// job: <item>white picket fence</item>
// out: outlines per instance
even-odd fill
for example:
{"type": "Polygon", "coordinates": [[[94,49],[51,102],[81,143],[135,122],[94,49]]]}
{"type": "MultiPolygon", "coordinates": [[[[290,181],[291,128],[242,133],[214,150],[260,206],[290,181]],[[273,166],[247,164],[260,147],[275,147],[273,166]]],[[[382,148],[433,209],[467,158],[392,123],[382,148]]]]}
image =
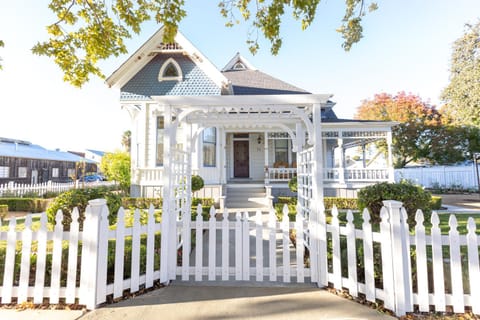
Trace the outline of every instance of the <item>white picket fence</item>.
{"type": "Polygon", "coordinates": [[[474,164],[467,166],[439,166],[429,167],[409,168],[395,169],[395,181],[398,182],[403,179],[414,181],[414,182],[427,188],[437,187],[448,188],[455,187],[453,188],[470,189],[478,189],[477,173],[474,164]]]}
{"type": "Polygon", "coordinates": [[[288,210],[286,206],[282,221],[278,221],[273,208],[266,213],[259,210],[254,212],[242,211],[230,212],[226,209],[217,215],[214,207],[210,207],[210,217],[208,221],[203,221],[201,204],[197,209],[196,221],[190,221],[189,215],[185,215],[183,220],[177,222],[178,233],[183,242],[182,259],[175,273],[185,281],[191,280],[198,281],[208,280],[213,281],[243,280],[248,281],[281,281],[287,283],[293,282],[304,283],[306,277],[310,278],[310,268],[305,266],[304,259],[305,248],[307,244],[304,240],[304,231],[307,227],[306,222],[301,215],[296,215],[296,222],[289,222],[288,210]],[[190,249],[192,229],[195,235],[195,247],[191,258],[190,249]],[[295,247],[291,244],[290,235],[293,229],[297,238],[295,247]],[[205,230],[208,236],[204,237],[205,230]]]}
{"type": "MultiPolygon", "coordinates": [[[[345,225],[340,224],[338,210],[333,208],[331,222],[315,230],[327,230],[320,238],[327,249],[327,255],[318,257],[318,265],[312,271],[305,258],[313,226],[305,222],[300,214],[296,216],[297,221],[290,222],[285,208],[282,221],[277,221],[274,214],[236,212],[228,220],[227,211],[220,215],[211,207],[209,221],[202,221],[202,207],[198,207],[196,221],[190,221],[190,215],[186,214],[177,222],[176,249],[182,249],[182,259],[176,265],[177,280],[201,281],[212,280],[311,282],[322,286],[329,285],[340,290],[347,290],[354,297],[362,295],[371,303],[381,299],[386,307],[400,316],[415,309],[428,312],[432,306],[438,313],[452,306],[454,312],[462,312],[469,306],[475,314],[480,314],[480,275],[479,252],[480,238],[476,233],[477,226],[471,217],[468,221],[468,234],[458,235],[456,217],[450,216],[450,230],[448,235],[441,235],[438,214],[432,213],[432,228],[426,232],[421,211],[417,212],[415,234],[410,234],[406,221],[406,212],[397,201],[386,201],[381,213],[382,221],[377,232],[371,223],[368,211],[362,212],[363,222],[362,229],[355,229],[353,212],[348,210],[345,225]],[[296,230],[296,250],[291,251],[290,232],[296,230]],[[192,252],[191,241],[192,230],[195,237],[195,246],[192,252]],[[325,273],[313,279],[314,274],[325,273]],[[416,260],[412,265],[412,252],[416,260]]],[[[91,309],[106,301],[109,294],[118,299],[126,289],[133,293],[142,288],[151,288],[165,270],[161,269],[160,245],[158,239],[162,224],[155,222],[153,206],[148,211],[146,225],[140,224],[140,211],[135,209],[133,227],[125,227],[123,208],[118,213],[118,222],[115,228],[109,227],[107,206],[104,199],[92,200],[86,210],[83,231],[79,231],[78,210],[72,211],[73,222],[69,231],[63,231],[61,213],[57,213],[55,229],[51,232],[46,225],[46,215],[42,213],[40,230],[34,231],[30,228],[31,218],[27,217],[25,231],[16,230],[16,219],[10,219],[8,230],[0,232],[0,247],[6,245],[6,252],[0,259],[2,269],[1,303],[10,303],[16,296],[18,304],[29,299],[41,304],[46,298],[50,304],[63,299],[67,304],[77,301],[91,309]],[[131,243],[131,253],[125,250],[127,241],[131,243]],[[109,268],[108,257],[114,255],[114,259],[109,268]],[[31,255],[35,255],[34,266],[30,265],[31,255]],[[123,264],[126,257],[131,261],[128,266],[123,264]],[[19,270],[14,267],[19,262],[19,270]]],[[[320,221],[326,221],[322,210],[320,221]]]]}
{"type": "Polygon", "coordinates": [[[58,183],[49,181],[44,183],[34,184],[24,184],[12,182],[0,184],[0,196],[9,196],[20,197],[26,194],[33,193],[42,196],[48,192],[54,192],[59,193],[67,191],[76,187],[80,187],[87,186],[85,187],[100,186],[108,186],[116,184],[110,181],[86,182],[76,182],[58,183]]]}

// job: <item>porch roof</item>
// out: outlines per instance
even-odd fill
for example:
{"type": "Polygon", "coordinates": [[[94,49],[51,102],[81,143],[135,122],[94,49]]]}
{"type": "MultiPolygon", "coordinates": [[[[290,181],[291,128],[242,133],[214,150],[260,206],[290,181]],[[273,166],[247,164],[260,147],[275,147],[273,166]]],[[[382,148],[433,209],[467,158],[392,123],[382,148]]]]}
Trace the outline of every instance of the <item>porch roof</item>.
{"type": "Polygon", "coordinates": [[[173,107],[185,107],[189,106],[198,107],[230,107],[245,107],[266,106],[270,107],[281,106],[310,106],[314,104],[326,104],[333,95],[331,94],[277,94],[275,95],[237,95],[209,96],[152,96],[153,100],[163,105],[169,105],[173,107]]]}

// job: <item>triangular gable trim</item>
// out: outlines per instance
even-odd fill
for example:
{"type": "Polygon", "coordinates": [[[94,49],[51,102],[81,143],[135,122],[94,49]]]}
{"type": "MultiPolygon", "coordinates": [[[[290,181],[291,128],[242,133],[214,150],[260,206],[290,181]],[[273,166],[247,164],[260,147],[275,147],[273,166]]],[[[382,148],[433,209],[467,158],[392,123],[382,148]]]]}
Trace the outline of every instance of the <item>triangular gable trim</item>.
{"type": "MultiPolygon", "coordinates": [[[[155,54],[151,54],[162,50],[163,31],[163,26],[154,34],[136,51],[116,70],[105,80],[109,87],[120,88],[122,87],[149,62],[154,58],[155,54]]],[[[196,65],[203,70],[210,79],[220,88],[228,88],[228,79],[219,72],[217,68],[189,41],[178,31],[174,40],[175,50],[168,48],[163,52],[180,52],[189,56],[196,65]]]]}
{"type": "Polygon", "coordinates": [[[221,70],[222,72],[235,70],[234,66],[238,63],[240,62],[241,63],[245,66],[247,70],[257,70],[251,63],[237,52],[237,54],[227,63],[225,67],[221,70]]]}

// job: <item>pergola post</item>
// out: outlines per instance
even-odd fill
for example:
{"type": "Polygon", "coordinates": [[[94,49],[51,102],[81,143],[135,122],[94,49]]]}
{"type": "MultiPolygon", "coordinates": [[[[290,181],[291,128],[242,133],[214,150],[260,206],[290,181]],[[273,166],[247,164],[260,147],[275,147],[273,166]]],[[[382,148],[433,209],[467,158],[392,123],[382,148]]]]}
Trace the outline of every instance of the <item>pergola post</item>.
{"type": "Polygon", "coordinates": [[[313,238],[311,243],[314,254],[310,256],[316,261],[312,261],[312,266],[316,266],[316,270],[311,271],[317,274],[318,284],[320,286],[327,286],[327,262],[326,255],[327,251],[326,234],[326,225],[325,216],[323,210],[323,174],[322,151],[321,109],[321,105],[318,103],[313,104],[313,105],[313,118],[312,116],[314,138],[313,136],[313,149],[312,184],[312,211],[313,215],[309,218],[312,220],[313,229],[312,232],[313,238]]]}
{"type": "Polygon", "coordinates": [[[170,242],[170,232],[171,208],[170,197],[172,186],[171,179],[170,148],[171,115],[171,107],[165,104],[164,109],[163,149],[163,188],[162,192],[163,196],[162,211],[162,227],[161,254],[162,259],[160,259],[160,282],[164,283],[169,281],[169,272],[168,274],[169,266],[168,261],[170,257],[169,250],[170,242]]]}

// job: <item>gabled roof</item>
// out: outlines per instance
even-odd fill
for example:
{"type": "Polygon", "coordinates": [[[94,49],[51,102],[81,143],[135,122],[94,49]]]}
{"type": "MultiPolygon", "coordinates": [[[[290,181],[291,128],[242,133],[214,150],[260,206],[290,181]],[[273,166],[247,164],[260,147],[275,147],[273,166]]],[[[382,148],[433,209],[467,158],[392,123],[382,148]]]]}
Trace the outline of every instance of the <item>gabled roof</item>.
{"type": "Polygon", "coordinates": [[[188,56],[198,67],[202,69],[219,88],[223,88],[228,86],[228,81],[216,67],[178,31],[173,44],[166,44],[162,42],[163,38],[163,26],[153,35],[135,52],[116,70],[105,80],[109,87],[121,88],[134,76],[150,61],[159,53],[180,53],[188,56]]]}
{"type": "Polygon", "coordinates": [[[85,150],[88,151],[98,156],[103,157],[105,154],[105,152],[103,151],[88,149],[85,150]]]}
{"type": "Polygon", "coordinates": [[[52,160],[59,161],[78,162],[83,161],[93,163],[92,161],[83,158],[71,153],[57,150],[48,150],[38,145],[33,144],[29,142],[25,141],[4,138],[0,138],[0,156],[22,158],[35,159],[52,160]]]}
{"type": "Polygon", "coordinates": [[[246,95],[291,94],[306,94],[310,93],[303,89],[297,87],[271,76],[258,70],[246,59],[237,53],[227,64],[222,70],[222,73],[231,83],[234,95],[246,95]]]}

